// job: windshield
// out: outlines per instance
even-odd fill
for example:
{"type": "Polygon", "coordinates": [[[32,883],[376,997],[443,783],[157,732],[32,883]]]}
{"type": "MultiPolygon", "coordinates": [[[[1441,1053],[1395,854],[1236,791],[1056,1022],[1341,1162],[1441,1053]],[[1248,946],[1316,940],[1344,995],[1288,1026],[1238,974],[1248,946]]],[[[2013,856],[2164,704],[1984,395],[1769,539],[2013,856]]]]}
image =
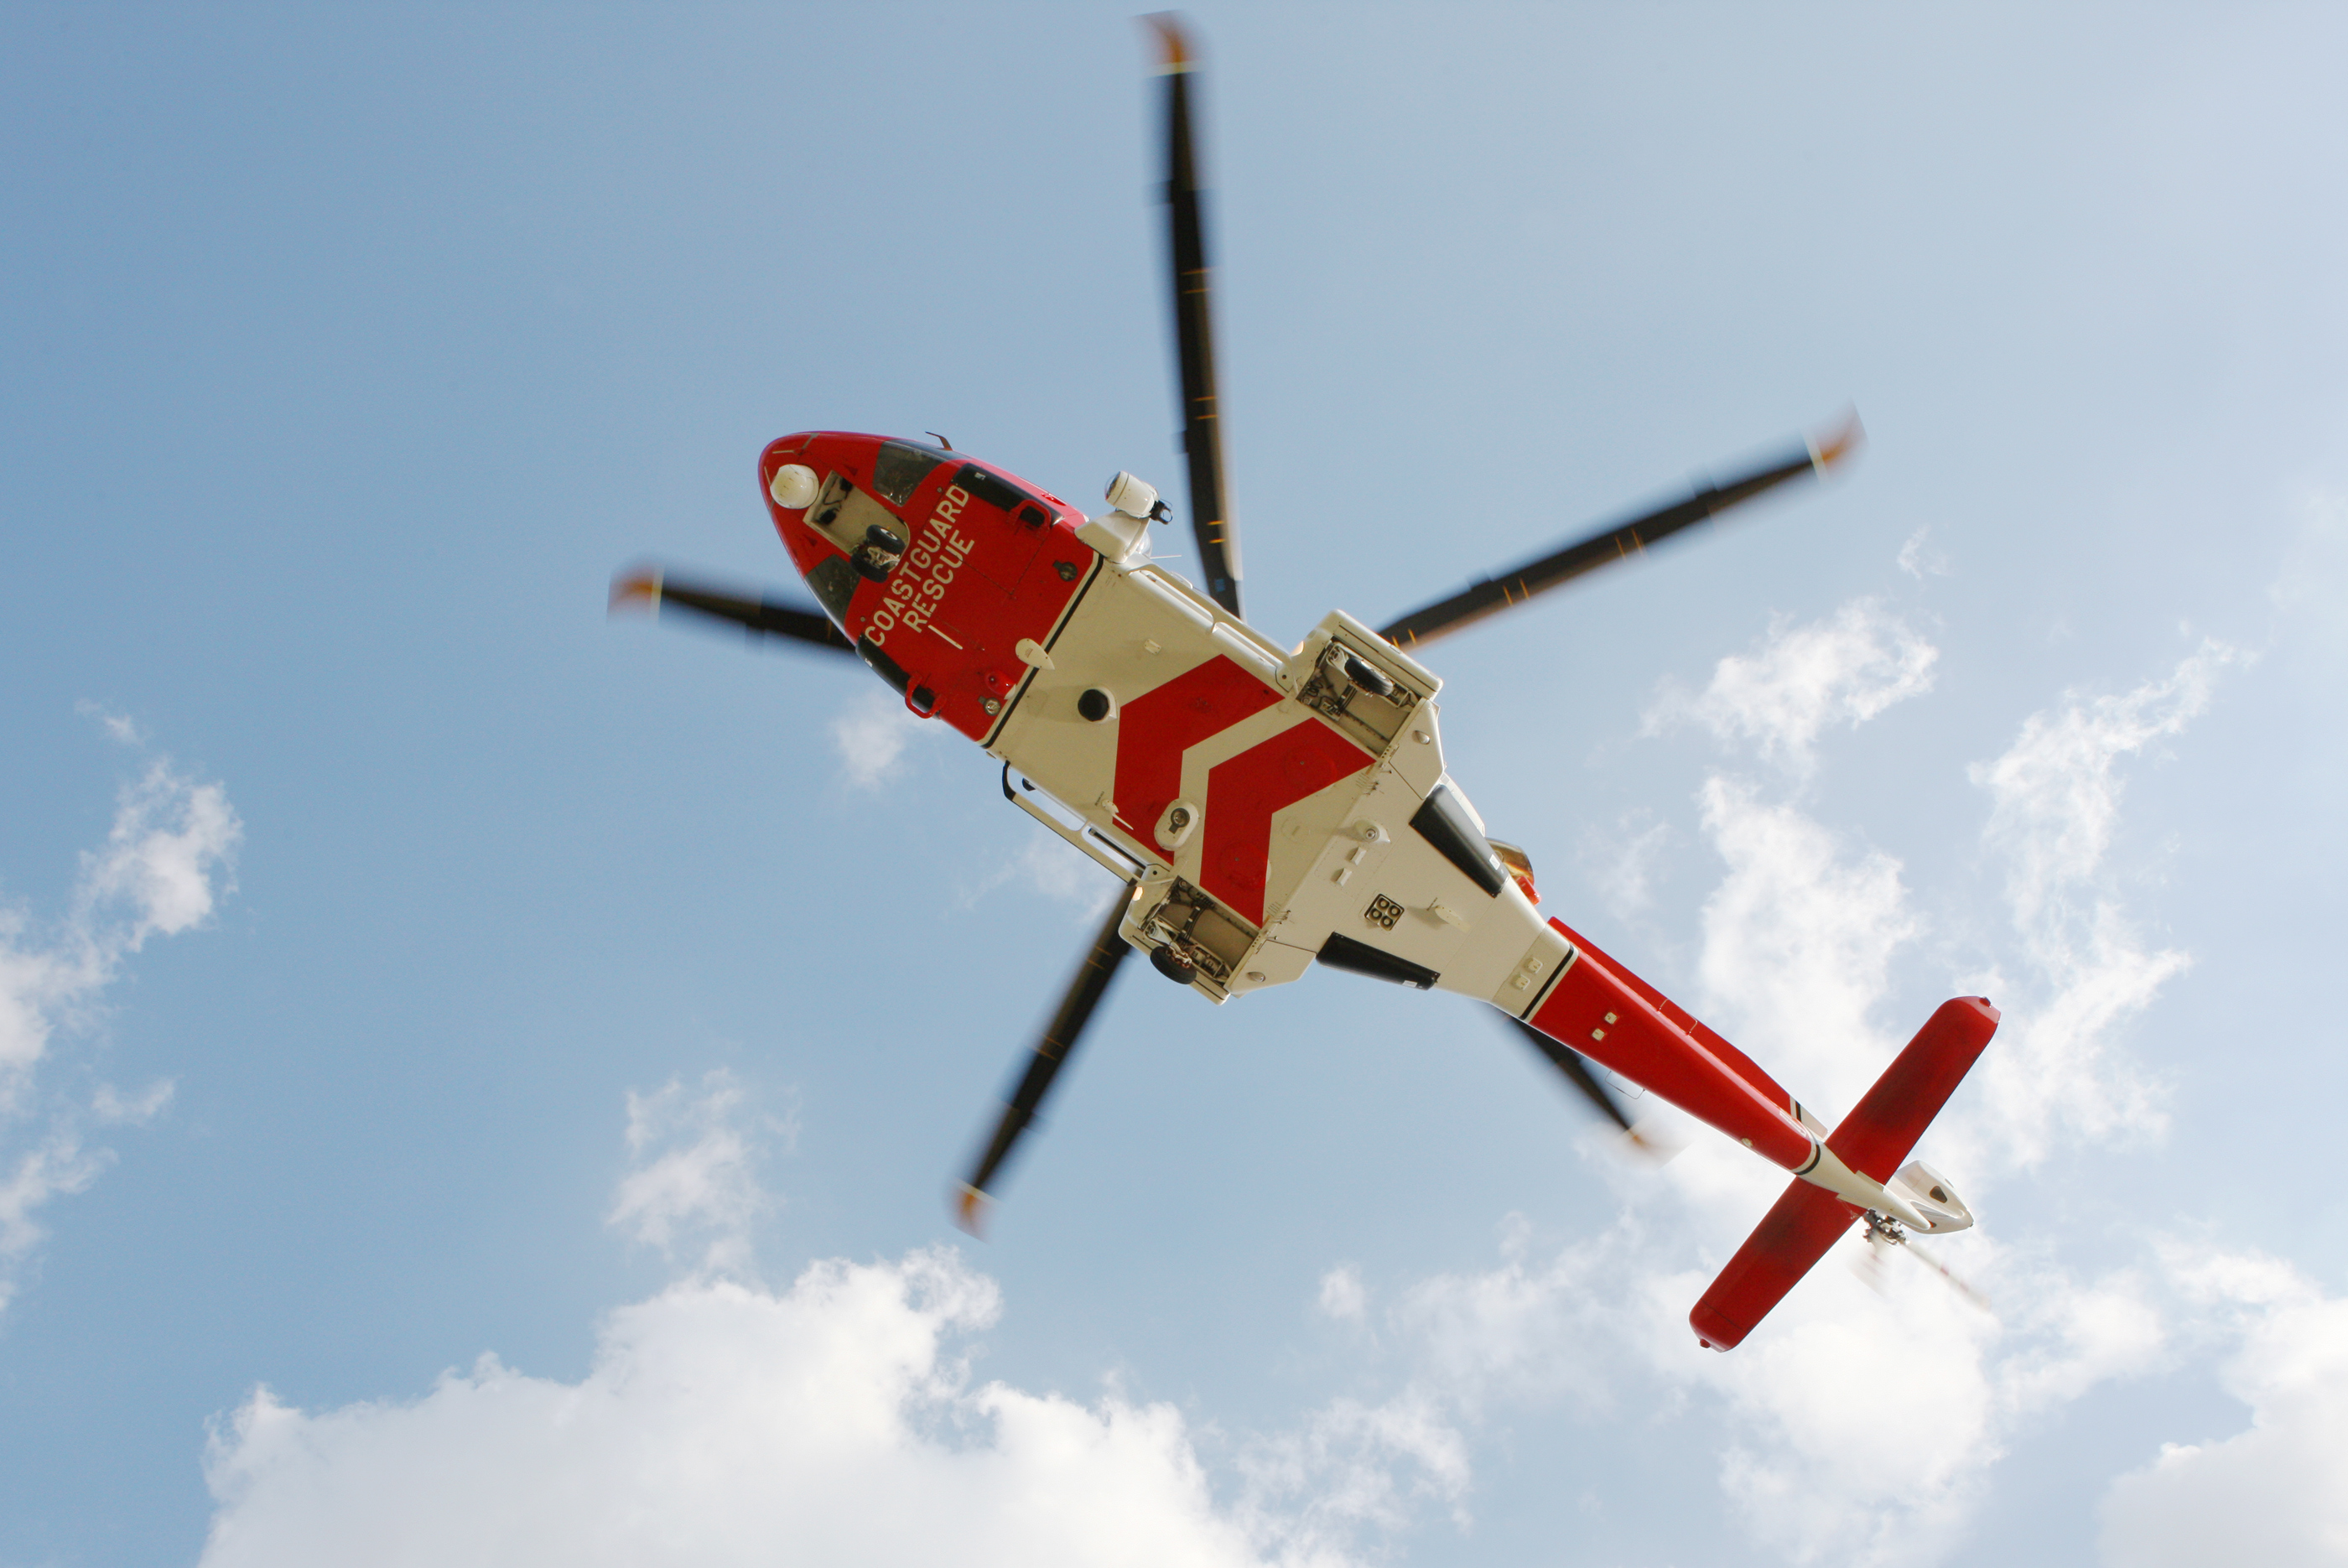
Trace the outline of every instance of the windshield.
{"type": "Polygon", "coordinates": [[[891,440],[881,445],[873,467],[872,490],[891,505],[903,507],[916,489],[940,463],[947,459],[947,452],[918,443],[891,440]]]}

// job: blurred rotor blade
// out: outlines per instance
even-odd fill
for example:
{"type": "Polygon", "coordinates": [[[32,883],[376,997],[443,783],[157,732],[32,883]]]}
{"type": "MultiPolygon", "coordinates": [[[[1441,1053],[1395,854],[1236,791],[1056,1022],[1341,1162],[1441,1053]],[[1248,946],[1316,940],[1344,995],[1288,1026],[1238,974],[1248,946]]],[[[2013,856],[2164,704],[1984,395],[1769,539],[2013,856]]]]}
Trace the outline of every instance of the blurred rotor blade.
{"type": "Polygon", "coordinates": [[[1912,1240],[1901,1244],[1904,1250],[1920,1264],[1938,1274],[1965,1300],[1985,1313],[1994,1313],[1988,1295],[1931,1254],[1922,1251],[1912,1240]]]}
{"type": "Polygon", "coordinates": [[[1194,52],[1178,15],[1164,12],[1147,18],[1159,35],[1166,88],[1169,253],[1191,520],[1204,586],[1210,597],[1235,616],[1241,614],[1241,562],[1236,531],[1226,511],[1209,295],[1210,273],[1200,202],[1189,91],[1194,52]]]}
{"type": "Polygon", "coordinates": [[[984,1150],[966,1181],[960,1186],[955,1203],[956,1222],[972,1235],[979,1235],[990,1189],[1076,1044],[1122,962],[1133,951],[1118,931],[1128,901],[1118,899],[1074,976],[1054,1017],[1035,1047],[984,1150]]]}
{"type": "Polygon", "coordinates": [[[1594,1075],[1583,1057],[1519,1019],[1512,1018],[1509,1021],[1622,1131],[1637,1139],[1632,1122],[1615,1098],[1594,1075]]]}
{"type": "Polygon", "coordinates": [[[1476,583],[1458,593],[1410,613],[1381,629],[1381,635],[1405,650],[1436,639],[1605,565],[1634,554],[1669,536],[1705,521],[1716,514],[1792,480],[1826,472],[1862,443],[1864,431],[1854,413],[1838,430],[1807,439],[1802,449],[1723,484],[1706,484],[1688,497],[1591,535],[1557,552],[1476,583]]]}
{"type": "Polygon", "coordinates": [[[855,645],[819,611],[797,607],[762,597],[754,598],[672,581],[658,568],[645,568],[614,577],[609,605],[613,612],[641,603],[655,615],[664,604],[673,604],[707,618],[738,625],[754,634],[787,637],[852,655],[855,645]]]}

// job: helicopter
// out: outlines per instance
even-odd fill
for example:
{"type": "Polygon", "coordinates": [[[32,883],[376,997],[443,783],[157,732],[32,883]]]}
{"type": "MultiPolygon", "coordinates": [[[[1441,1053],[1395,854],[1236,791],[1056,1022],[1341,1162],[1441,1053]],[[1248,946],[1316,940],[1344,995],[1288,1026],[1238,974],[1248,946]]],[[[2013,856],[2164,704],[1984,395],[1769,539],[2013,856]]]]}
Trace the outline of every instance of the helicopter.
{"type": "Polygon", "coordinates": [[[1170,286],[1196,584],[1153,558],[1149,536],[1172,508],[1147,480],[1118,471],[1097,516],[946,441],[829,430],[797,431],[766,446],[757,472],[768,518],[815,604],[642,567],[615,576],[611,604],[680,611],[859,660],[922,718],[953,728],[1002,763],[1003,796],[1127,886],[1077,967],[953,1201],[959,1223],[974,1234],[1010,1159],[1128,957],[1143,953],[1157,974],[1219,1006],[1328,968],[1488,1003],[1627,1133],[1632,1124],[1591,1068],[1657,1095],[1791,1174],[1791,1183],[1689,1315],[1701,1346],[1735,1347],[1855,1221],[1880,1245],[1968,1228],[1973,1217],[1945,1177],[1908,1155],[1994,1033],[2000,1015],[1983,997],[1956,997],[1939,1007],[1848,1118],[1830,1129],[1743,1052],[1561,920],[1544,916],[1529,857],[1488,830],[1445,760],[1437,676],[1418,657],[1432,644],[1791,484],[1826,477],[1863,438],[1856,416],[1743,472],[1615,522],[1375,627],[1337,610],[1291,645],[1244,619],[1239,534],[1227,509],[1210,313],[1210,270],[1191,120],[1195,48],[1179,18],[1152,15],[1162,88],[1170,286]]]}

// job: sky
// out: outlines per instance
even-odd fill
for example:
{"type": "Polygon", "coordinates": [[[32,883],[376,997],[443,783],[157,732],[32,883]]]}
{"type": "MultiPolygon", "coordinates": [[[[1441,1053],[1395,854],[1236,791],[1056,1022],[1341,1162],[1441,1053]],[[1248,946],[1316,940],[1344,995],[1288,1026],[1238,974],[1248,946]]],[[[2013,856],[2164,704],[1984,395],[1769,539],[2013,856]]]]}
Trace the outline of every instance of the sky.
{"type": "Polygon", "coordinates": [[[798,428],[935,432],[1083,505],[1120,468],[1180,494],[1146,40],[1128,11],[1097,5],[104,8],[16,4],[0,16],[0,517],[11,571],[0,672],[0,1565],[734,1562],[1200,1564],[2348,1563],[2348,1217],[2331,1144],[2348,1076],[2334,998],[2348,844],[2348,120],[2336,85],[2348,22],[2329,6],[1197,6],[1228,464],[1253,623],[1286,641],[1340,606],[1373,623],[1858,410],[1870,440],[1847,469],[1435,647],[1450,768],[1563,918],[1721,1030],[1831,1120],[1945,996],[1989,995],[2002,1031],[1922,1146],[1981,1217],[1932,1254],[1972,1291],[1846,1240],[1735,1354],[1700,1352],[1684,1316],[1783,1176],[1642,1098],[1663,1163],[1628,1158],[1546,1066],[1469,1004],[1328,974],[1219,1008],[1128,966],[974,1243],[944,1200],[1114,889],[998,797],[992,766],[850,665],[603,612],[612,572],[639,558],[788,583],[754,477],[763,443],[798,428]]]}

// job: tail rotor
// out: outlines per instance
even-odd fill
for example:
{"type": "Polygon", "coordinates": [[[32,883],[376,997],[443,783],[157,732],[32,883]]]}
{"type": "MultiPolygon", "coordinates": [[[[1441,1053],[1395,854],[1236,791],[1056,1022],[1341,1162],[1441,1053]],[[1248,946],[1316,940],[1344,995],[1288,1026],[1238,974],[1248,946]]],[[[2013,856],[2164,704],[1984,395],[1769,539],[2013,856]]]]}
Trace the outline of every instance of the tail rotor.
{"type": "Polygon", "coordinates": [[[1886,1290],[1887,1258],[1896,1252],[1905,1253],[1947,1284],[1962,1299],[1985,1314],[1994,1311],[1987,1295],[1919,1245],[1899,1222],[1871,1212],[1864,1215],[1869,1253],[1852,1262],[1853,1272],[1879,1294],[1886,1290]]]}

